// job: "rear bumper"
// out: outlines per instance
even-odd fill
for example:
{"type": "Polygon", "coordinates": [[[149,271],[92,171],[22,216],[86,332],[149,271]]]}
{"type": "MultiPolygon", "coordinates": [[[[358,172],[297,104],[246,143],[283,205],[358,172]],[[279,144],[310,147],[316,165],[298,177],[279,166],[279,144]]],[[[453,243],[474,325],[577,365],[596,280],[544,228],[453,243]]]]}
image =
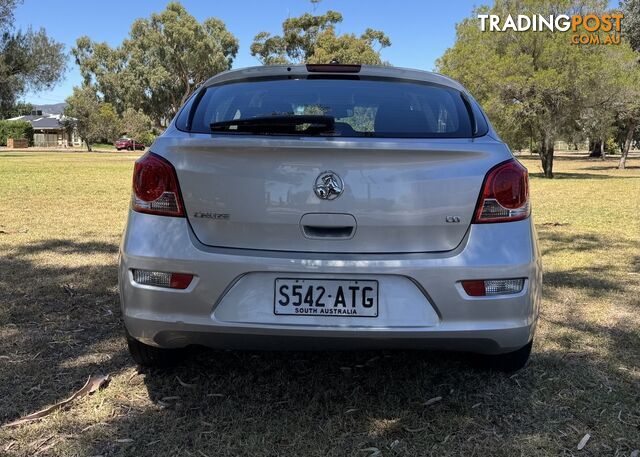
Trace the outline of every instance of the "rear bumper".
{"type": "Polygon", "coordinates": [[[121,247],[119,280],[123,315],[128,332],[135,338],[145,343],[165,347],[182,347],[193,343],[220,348],[280,349],[427,348],[492,353],[510,352],[530,342],[535,330],[541,289],[541,268],[534,230],[530,219],[513,223],[472,225],[462,243],[452,252],[432,254],[317,254],[209,248],[198,242],[185,219],[155,216],[131,212],[121,247]],[[304,316],[281,317],[273,315],[273,280],[284,275],[304,278],[317,277],[377,279],[380,284],[380,313],[377,319],[304,316]],[[525,288],[518,294],[493,297],[468,297],[458,283],[464,279],[496,279],[500,278],[526,278],[525,288]],[[189,288],[180,291],[140,285],[133,282],[130,271],[134,268],[162,271],[191,273],[196,276],[189,288]]]}

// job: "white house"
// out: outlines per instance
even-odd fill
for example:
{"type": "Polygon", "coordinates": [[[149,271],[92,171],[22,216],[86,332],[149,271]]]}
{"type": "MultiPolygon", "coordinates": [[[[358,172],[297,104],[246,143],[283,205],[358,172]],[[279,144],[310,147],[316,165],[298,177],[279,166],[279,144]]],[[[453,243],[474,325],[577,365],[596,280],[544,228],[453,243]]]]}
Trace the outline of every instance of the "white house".
{"type": "Polygon", "coordinates": [[[77,146],[81,145],[81,140],[74,128],[72,132],[67,132],[61,122],[66,117],[61,114],[48,114],[38,110],[31,113],[33,114],[15,117],[7,120],[16,121],[27,121],[32,125],[34,132],[34,146],[39,147],[60,147],[77,146]]]}

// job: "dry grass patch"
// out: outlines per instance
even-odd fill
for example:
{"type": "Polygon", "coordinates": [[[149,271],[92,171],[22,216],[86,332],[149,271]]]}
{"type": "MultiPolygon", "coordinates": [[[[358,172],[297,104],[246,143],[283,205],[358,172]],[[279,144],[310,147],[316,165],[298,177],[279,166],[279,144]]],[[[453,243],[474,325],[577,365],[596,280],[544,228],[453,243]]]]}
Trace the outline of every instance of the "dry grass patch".
{"type": "Polygon", "coordinates": [[[237,353],[193,350],[186,365],[165,371],[138,371],[129,359],[123,342],[116,279],[117,250],[127,211],[133,154],[0,153],[0,423],[5,423],[66,398],[92,374],[111,374],[110,386],[38,422],[11,429],[0,428],[0,455],[121,456],[189,455],[202,456],[269,455],[364,456],[379,450],[382,455],[498,455],[558,455],[627,456],[640,447],[640,215],[640,168],[633,158],[628,171],[616,171],[614,163],[560,157],[556,162],[556,180],[540,179],[538,160],[523,158],[532,175],[532,195],[545,266],[544,305],[531,364],[513,377],[471,370],[460,355],[406,352],[368,353],[237,353]],[[586,433],[592,436],[582,451],[576,447],[586,433]],[[340,368],[353,367],[349,377],[340,368]]]}

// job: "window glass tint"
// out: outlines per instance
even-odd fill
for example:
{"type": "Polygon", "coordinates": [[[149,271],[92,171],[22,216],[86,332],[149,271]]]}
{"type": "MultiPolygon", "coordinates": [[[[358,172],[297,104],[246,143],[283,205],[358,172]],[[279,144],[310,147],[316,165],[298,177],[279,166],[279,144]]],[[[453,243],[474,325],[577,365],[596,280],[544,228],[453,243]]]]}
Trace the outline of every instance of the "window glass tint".
{"type": "MultiPolygon", "coordinates": [[[[210,123],[268,116],[324,115],[335,118],[334,130],[329,134],[350,137],[357,136],[427,138],[466,138],[471,136],[469,115],[459,92],[451,88],[421,83],[390,80],[300,79],[275,80],[242,82],[209,87],[199,103],[193,118],[192,132],[210,132],[210,123]]],[[[230,129],[226,133],[234,132],[230,129]]]]}

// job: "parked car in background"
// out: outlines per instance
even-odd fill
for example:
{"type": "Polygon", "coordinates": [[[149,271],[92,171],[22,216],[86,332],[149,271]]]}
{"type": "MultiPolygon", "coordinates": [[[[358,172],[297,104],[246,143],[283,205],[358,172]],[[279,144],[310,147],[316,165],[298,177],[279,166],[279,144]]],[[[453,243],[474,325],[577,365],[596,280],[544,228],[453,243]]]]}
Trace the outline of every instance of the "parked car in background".
{"type": "Polygon", "coordinates": [[[527,171],[498,137],[475,100],[461,84],[438,74],[384,66],[336,65],[285,65],[224,72],[210,79],[187,102],[169,127],[135,164],[131,207],[120,251],[119,288],[130,353],[139,364],[153,365],[173,361],[181,348],[196,343],[216,348],[327,349],[382,348],[442,349],[475,352],[472,360],[508,372],[523,367],[530,355],[538,315],[542,282],[541,260],[530,209],[527,171]]]}
{"type": "Polygon", "coordinates": [[[145,150],[145,145],[134,140],[130,138],[121,138],[116,141],[115,146],[118,151],[125,149],[130,151],[137,150],[145,150]]]}

